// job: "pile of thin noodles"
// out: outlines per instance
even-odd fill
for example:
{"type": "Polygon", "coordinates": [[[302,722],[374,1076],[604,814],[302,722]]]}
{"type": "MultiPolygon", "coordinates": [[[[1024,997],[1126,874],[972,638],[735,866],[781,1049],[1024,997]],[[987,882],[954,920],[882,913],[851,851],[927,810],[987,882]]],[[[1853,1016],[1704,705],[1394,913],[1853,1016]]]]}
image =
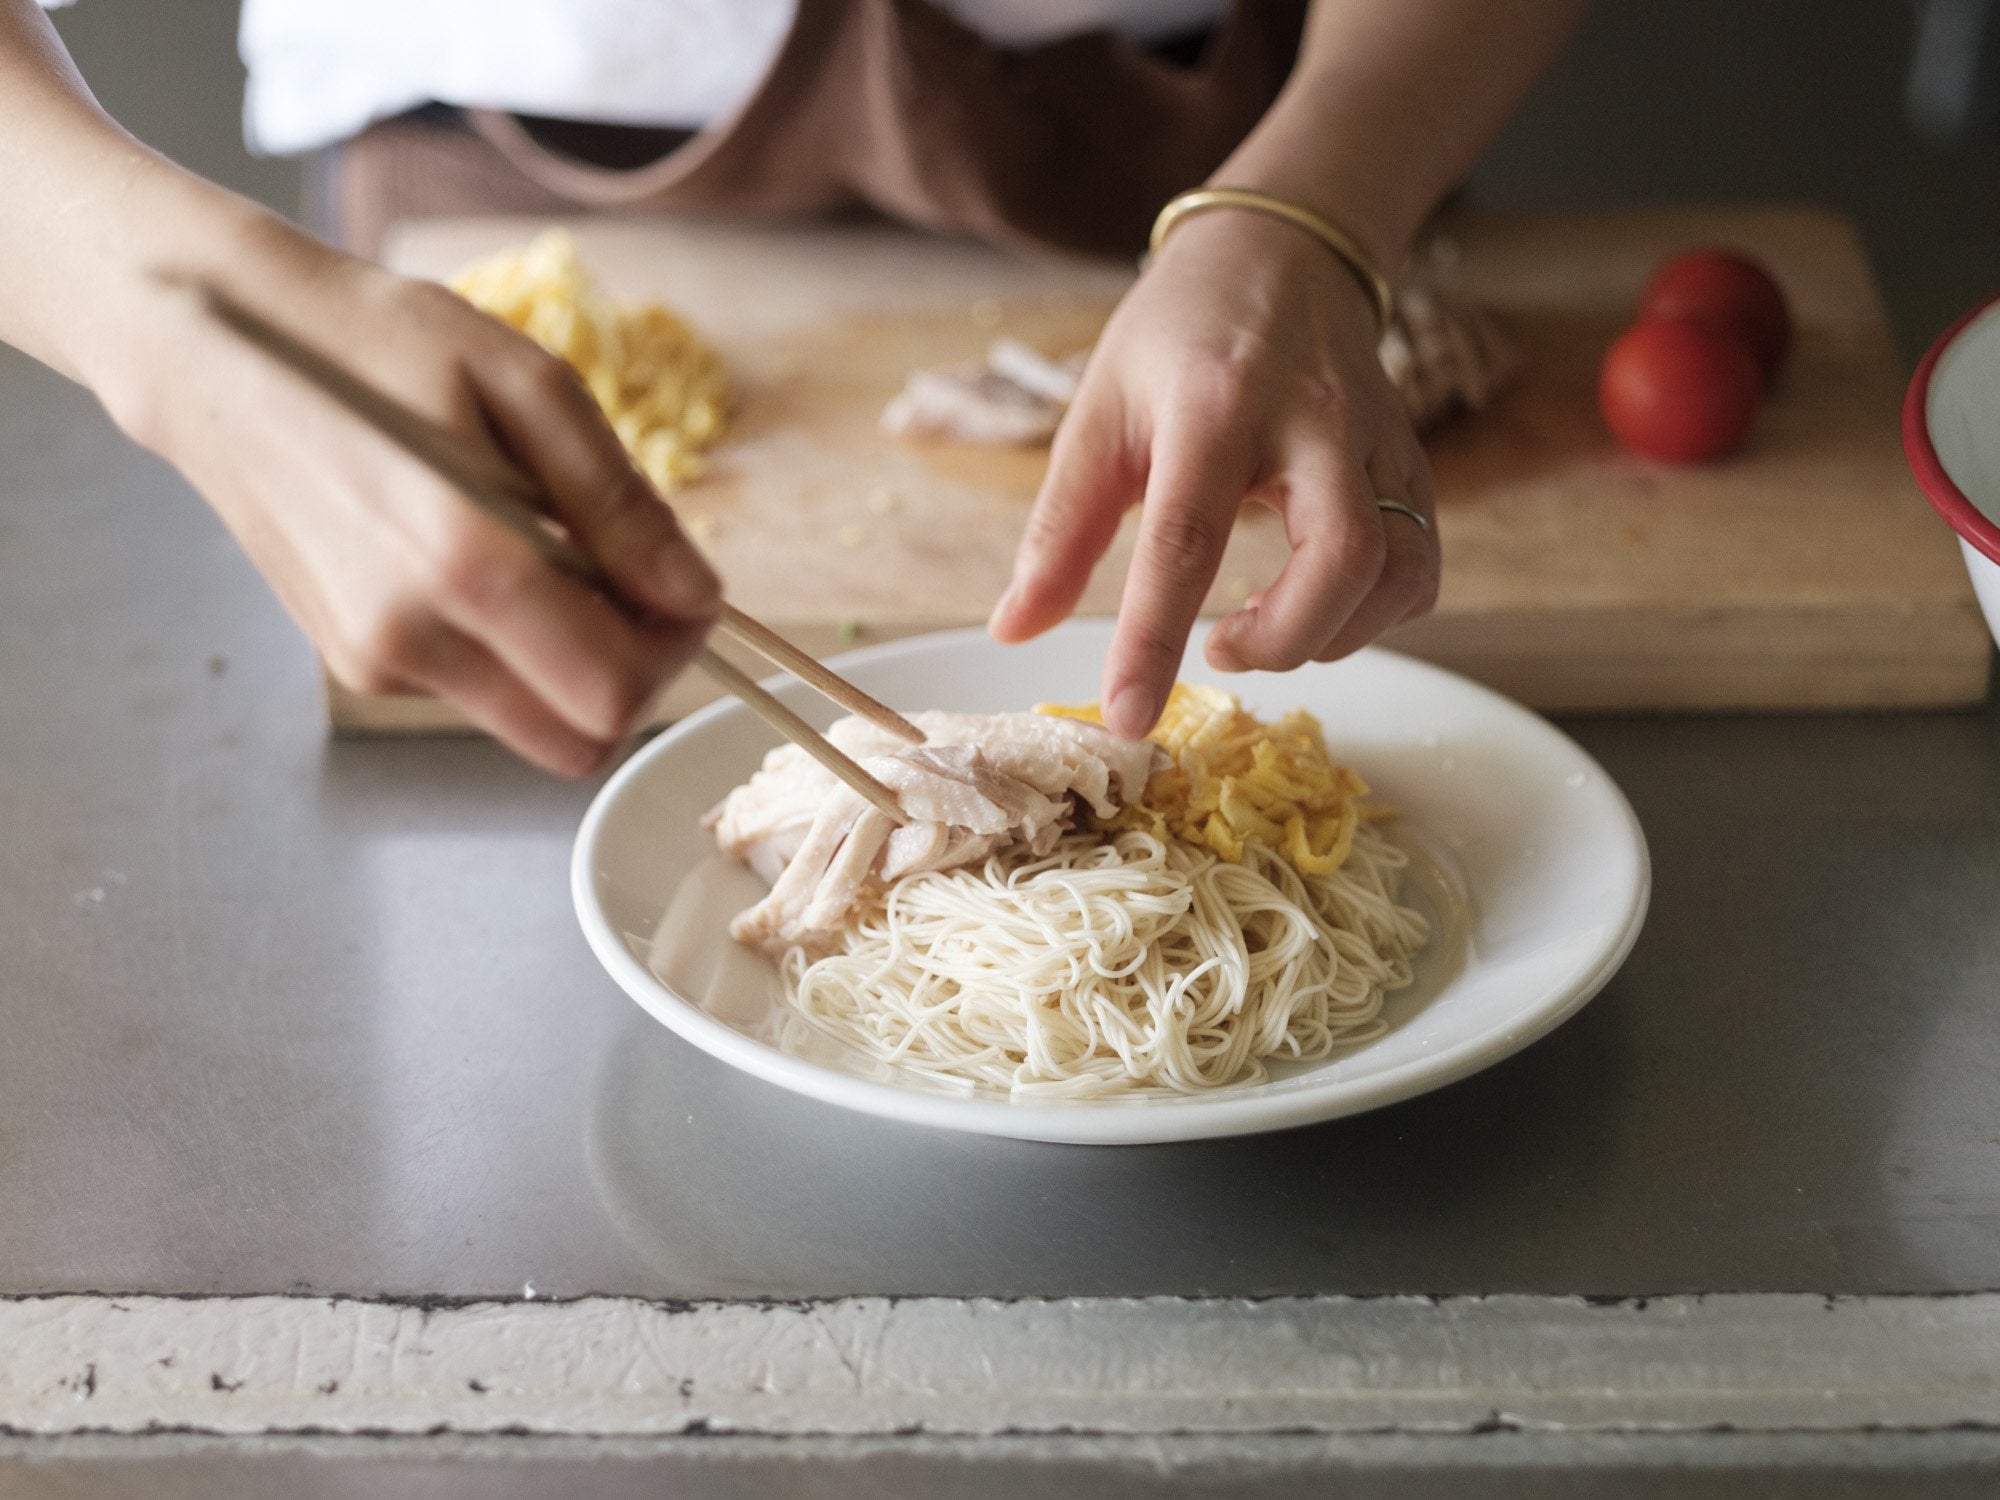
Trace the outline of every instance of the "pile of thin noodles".
{"type": "Polygon", "coordinates": [[[1138,804],[1110,822],[1067,835],[1047,857],[994,857],[979,867],[910,875],[868,898],[831,953],[792,948],[781,961],[791,1003],[780,1044],[798,1045],[800,1027],[949,1087],[1000,1090],[1020,1101],[1202,1091],[1264,1080],[1269,1059],[1316,1059],[1382,1034],[1384,994],[1411,983],[1411,959],[1429,937],[1425,918],[1396,899],[1407,859],[1371,822],[1359,777],[1333,764],[1309,715],[1260,726],[1224,693],[1181,687],[1155,735],[1174,755],[1138,804]]]}

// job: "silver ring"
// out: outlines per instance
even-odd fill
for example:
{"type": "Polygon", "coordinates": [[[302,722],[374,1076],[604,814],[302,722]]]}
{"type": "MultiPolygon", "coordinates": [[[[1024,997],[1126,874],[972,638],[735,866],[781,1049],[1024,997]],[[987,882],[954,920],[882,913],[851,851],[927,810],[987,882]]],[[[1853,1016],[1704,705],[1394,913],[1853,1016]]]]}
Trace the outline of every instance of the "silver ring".
{"type": "Polygon", "coordinates": [[[1377,497],[1378,509],[1384,512],[1391,512],[1405,516],[1413,521],[1427,533],[1431,528],[1431,522],[1418,511],[1400,500],[1377,497]]]}

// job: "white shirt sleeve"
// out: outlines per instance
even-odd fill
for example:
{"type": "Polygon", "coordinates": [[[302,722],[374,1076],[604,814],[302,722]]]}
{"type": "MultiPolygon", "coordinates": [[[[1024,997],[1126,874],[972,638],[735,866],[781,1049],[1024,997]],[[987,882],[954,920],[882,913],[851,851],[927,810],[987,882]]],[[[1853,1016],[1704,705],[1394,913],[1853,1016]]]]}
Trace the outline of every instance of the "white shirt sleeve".
{"type": "MultiPolygon", "coordinates": [[[[305,151],[351,135],[370,123],[430,102],[647,126],[697,129],[726,115],[751,95],[790,29],[796,0],[243,0],[238,44],[249,75],[245,107],[246,136],[253,150],[273,154],[305,151]]],[[[1105,25],[1146,42],[1214,23],[1226,0],[939,0],[946,10],[1003,46],[1022,46],[1105,25]]]]}
{"type": "Polygon", "coordinates": [[[683,128],[708,124],[746,98],[775,56],[791,23],[795,0],[360,0],[244,0],[238,42],[249,74],[245,130],[253,149],[276,154],[306,150],[353,133],[371,122],[432,101],[570,118],[683,128]]]}

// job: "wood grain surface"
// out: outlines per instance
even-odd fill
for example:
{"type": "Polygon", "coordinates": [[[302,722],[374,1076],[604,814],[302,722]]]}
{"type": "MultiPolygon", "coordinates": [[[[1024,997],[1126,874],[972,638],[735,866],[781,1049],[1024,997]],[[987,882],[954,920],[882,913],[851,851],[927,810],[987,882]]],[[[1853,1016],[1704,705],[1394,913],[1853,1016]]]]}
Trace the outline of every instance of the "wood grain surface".
{"type": "MultiPolygon", "coordinates": [[[[1904,377],[1863,250],[1846,220],[1810,206],[1753,205],[1465,216],[1447,226],[1460,284],[1492,306],[1526,353],[1526,374],[1493,408],[1432,435],[1446,567],[1438,610],[1385,642],[1464,672],[1540,709],[1573,711],[1961,706],[1984,698],[1990,647],[1950,534],[1923,502],[1901,459],[1896,416],[1904,377]],[[1707,468],[1668,468],[1622,454],[1595,414],[1595,366],[1656,261],[1704,241],[1744,247],[1765,260],[1786,287],[1797,325],[1793,356],[1741,456],[1707,468]]],[[[1132,273],[1121,265],[1033,260],[872,223],[757,228],[682,221],[573,221],[588,261],[617,296],[661,298],[686,314],[724,353],[741,392],[737,427],[706,478],[674,501],[721,569],[732,601],[818,653],[982,620],[1008,577],[1014,545],[1044,466],[1044,453],[884,439],[875,420],[911,367],[975,357],[996,333],[1013,334],[1057,355],[1088,345],[1132,273]]],[[[527,238],[541,221],[485,219],[411,223],[393,238],[390,262],[415,274],[442,276],[474,256],[527,238]]],[[[1223,613],[1277,573],[1286,551],[1277,518],[1253,507],[1240,520],[1208,607],[1223,613]]],[[[331,722],[342,731],[425,731],[460,725],[450,708],[426,699],[362,697],[329,683],[331,722]]],[[[1115,612],[1134,527],[1130,516],[1082,604],[1085,613],[1115,612]]],[[[714,695],[692,675],[663,698],[660,717],[672,718],[714,695]]]]}

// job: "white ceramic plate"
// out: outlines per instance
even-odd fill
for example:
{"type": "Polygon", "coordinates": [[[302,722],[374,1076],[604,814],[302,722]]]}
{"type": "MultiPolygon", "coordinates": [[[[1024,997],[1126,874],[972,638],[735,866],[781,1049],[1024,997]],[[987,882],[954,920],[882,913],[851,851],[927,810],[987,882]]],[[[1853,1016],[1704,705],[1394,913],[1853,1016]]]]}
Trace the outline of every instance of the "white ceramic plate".
{"type": "MultiPolygon", "coordinates": [[[[1218,676],[1201,667],[1198,639],[1184,675],[1228,687],[1265,718],[1302,705],[1320,718],[1336,754],[1405,812],[1390,830],[1416,857],[1409,897],[1432,918],[1435,935],[1411,988],[1389,998],[1387,1035],[1324,1060],[1274,1069],[1270,1081],[1198,1096],[1015,1105],[997,1094],[959,1095],[828,1044],[811,1055],[787,1055],[769,1039],[782,994],[774,966],[728,940],[727,919],[762,894],[761,882],[716,854],[697,819],[755,768],[774,740],[742,706],[725,702],[693,715],[640,750],[599,793],[580,828],[571,869],[574,900],[591,947],[615,980],[657,1019],[722,1062],[819,1100],[906,1122],[1036,1140],[1107,1144],[1157,1142],[1251,1133],[1316,1122],[1384,1105],[1459,1079],[1515,1052],[1566,1019],[1605,984],[1629,952],[1644,919],[1651,874],[1642,833],[1623,795],[1585,751],[1541,718],[1460,676],[1380,649],[1283,675],[1218,676]]],[[[1109,633],[1108,622],[1074,622],[1027,646],[1000,648],[979,631],[948,632],[854,652],[836,660],[840,672],[896,708],[995,711],[1093,699],[1109,633]]],[[[822,727],[836,712],[796,682],[766,684],[822,727]]]]}

